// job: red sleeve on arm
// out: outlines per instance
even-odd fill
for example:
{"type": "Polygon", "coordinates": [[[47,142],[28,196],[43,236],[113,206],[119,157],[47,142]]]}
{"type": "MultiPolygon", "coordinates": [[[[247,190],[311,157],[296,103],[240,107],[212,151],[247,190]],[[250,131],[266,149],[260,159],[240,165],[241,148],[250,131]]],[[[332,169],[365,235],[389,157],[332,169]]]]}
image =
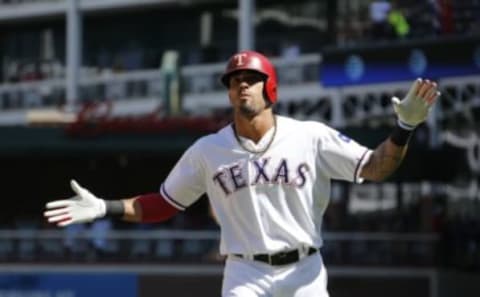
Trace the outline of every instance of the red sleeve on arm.
{"type": "Polygon", "coordinates": [[[147,223],[160,222],[165,221],[174,216],[179,210],[167,202],[161,194],[157,193],[151,194],[146,194],[139,196],[136,200],[139,204],[141,208],[142,212],[142,217],[141,221],[147,223]]]}

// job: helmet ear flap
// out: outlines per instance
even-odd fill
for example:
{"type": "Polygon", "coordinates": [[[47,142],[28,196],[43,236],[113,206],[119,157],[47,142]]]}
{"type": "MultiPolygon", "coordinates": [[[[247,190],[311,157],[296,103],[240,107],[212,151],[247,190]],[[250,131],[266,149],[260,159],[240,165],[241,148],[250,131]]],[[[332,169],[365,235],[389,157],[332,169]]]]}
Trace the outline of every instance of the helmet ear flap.
{"type": "Polygon", "coordinates": [[[272,104],[275,103],[275,102],[277,98],[277,87],[275,83],[273,83],[273,80],[269,78],[268,77],[265,83],[265,90],[267,97],[267,98],[272,104]]]}

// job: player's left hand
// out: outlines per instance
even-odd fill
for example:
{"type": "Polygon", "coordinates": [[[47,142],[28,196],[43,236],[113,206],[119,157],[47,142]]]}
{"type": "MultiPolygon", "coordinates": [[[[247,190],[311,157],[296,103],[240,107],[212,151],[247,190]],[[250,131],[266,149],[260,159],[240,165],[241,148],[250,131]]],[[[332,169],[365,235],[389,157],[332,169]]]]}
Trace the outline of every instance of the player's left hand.
{"type": "Polygon", "coordinates": [[[440,93],[437,89],[437,84],[434,82],[427,79],[418,78],[412,85],[406,96],[401,100],[396,97],[392,97],[392,101],[394,110],[398,117],[398,122],[401,127],[408,130],[413,130],[416,126],[425,121],[432,106],[440,95],[440,93]]]}

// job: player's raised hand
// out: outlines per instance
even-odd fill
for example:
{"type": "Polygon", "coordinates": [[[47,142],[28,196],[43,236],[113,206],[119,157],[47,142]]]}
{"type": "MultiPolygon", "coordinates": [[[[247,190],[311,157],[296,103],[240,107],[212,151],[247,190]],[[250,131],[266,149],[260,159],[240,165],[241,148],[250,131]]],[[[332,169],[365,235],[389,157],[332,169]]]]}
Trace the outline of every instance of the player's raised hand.
{"type": "Polygon", "coordinates": [[[418,78],[412,85],[406,96],[401,100],[396,97],[392,97],[392,102],[399,121],[399,125],[403,128],[408,130],[412,130],[419,124],[425,121],[432,106],[440,95],[440,93],[437,89],[437,85],[435,82],[418,78]]]}
{"type": "Polygon", "coordinates": [[[53,201],[46,204],[46,210],[43,215],[48,219],[48,222],[57,224],[57,226],[63,227],[75,223],[81,223],[93,221],[95,219],[105,216],[106,210],[106,205],[104,200],[98,198],[86,189],[80,186],[74,179],[70,182],[72,190],[77,194],[69,199],[53,201]]]}

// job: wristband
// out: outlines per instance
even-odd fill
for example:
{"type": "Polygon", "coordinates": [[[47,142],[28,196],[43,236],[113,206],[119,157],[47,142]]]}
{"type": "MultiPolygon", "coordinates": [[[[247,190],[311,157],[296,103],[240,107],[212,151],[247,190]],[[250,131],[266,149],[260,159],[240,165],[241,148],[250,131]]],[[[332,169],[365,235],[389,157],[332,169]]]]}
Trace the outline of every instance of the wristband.
{"type": "Polygon", "coordinates": [[[399,125],[397,124],[393,130],[390,136],[391,141],[395,144],[399,146],[403,146],[407,145],[412,134],[413,134],[413,130],[409,130],[405,129],[399,125]]]}
{"type": "Polygon", "coordinates": [[[123,217],[124,213],[124,205],[122,200],[105,200],[106,210],[106,216],[115,217],[119,218],[123,217]]]}

